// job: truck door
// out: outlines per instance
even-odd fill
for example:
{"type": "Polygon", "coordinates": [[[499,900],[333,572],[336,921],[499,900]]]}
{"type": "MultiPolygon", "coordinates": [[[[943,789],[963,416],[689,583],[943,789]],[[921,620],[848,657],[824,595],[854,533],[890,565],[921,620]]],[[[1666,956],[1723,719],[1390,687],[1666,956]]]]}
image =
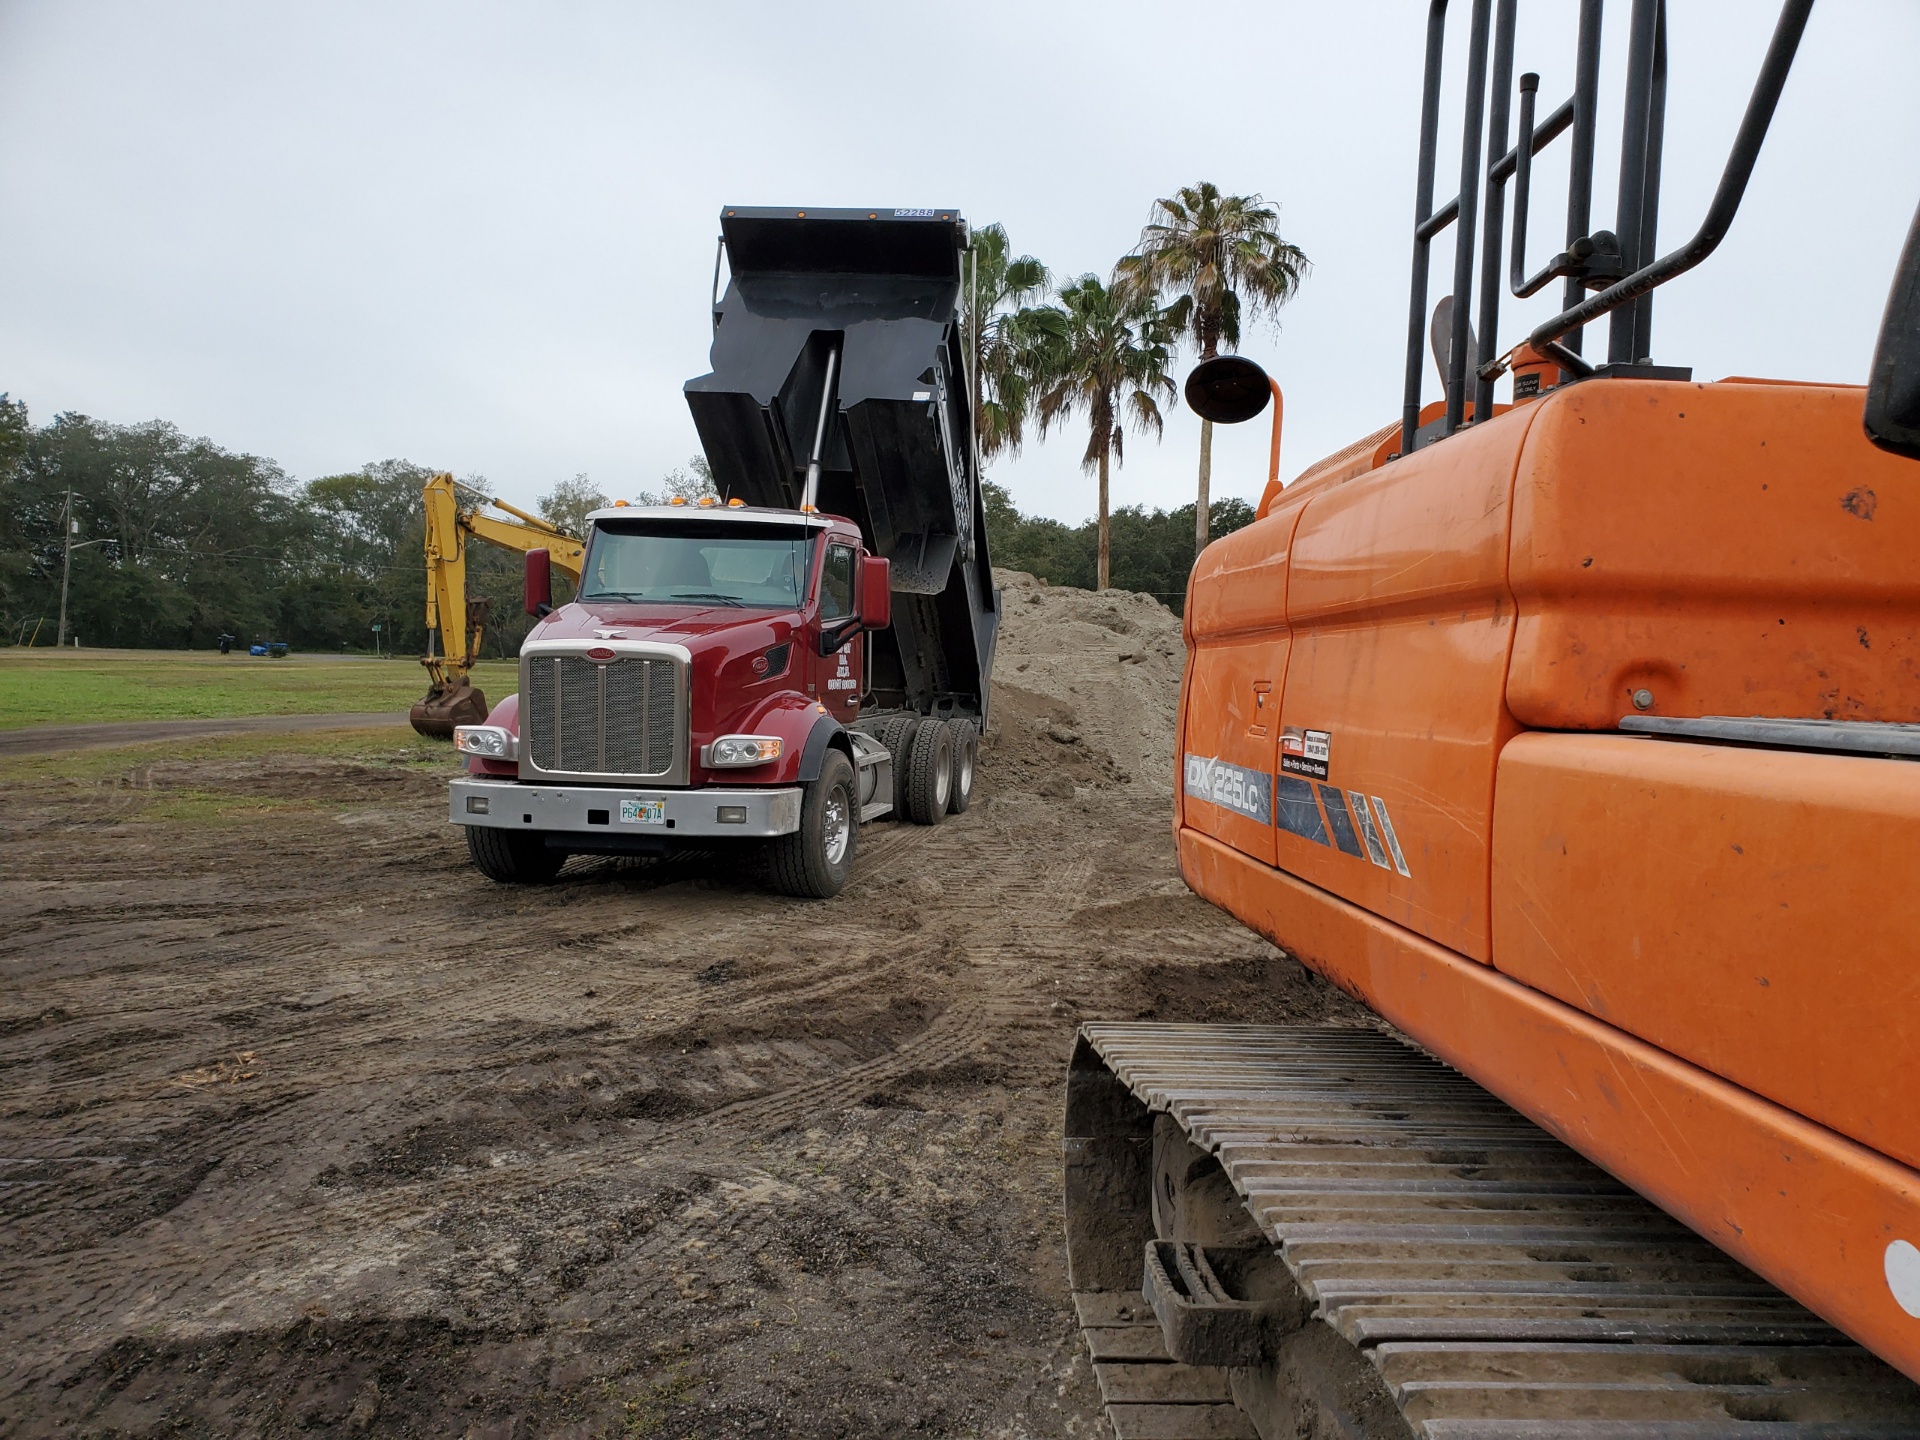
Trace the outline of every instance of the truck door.
{"type": "MultiPolygon", "coordinates": [[[[815,695],[833,717],[845,723],[856,717],[863,686],[863,660],[866,646],[852,638],[831,655],[819,656],[816,646],[811,653],[816,668],[815,695]]],[[[828,544],[821,574],[817,620],[822,631],[841,629],[858,613],[855,588],[859,557],[854,545],[836,541],[828,544]]]]}

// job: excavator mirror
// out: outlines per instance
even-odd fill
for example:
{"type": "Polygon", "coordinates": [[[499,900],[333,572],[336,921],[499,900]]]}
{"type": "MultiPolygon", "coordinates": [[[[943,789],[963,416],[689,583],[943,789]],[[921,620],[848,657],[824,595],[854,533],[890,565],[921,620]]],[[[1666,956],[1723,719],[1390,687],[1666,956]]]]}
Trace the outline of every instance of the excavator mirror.
{"type": "Polygon", "coordinates": [[[524,610],[529,616],[543,617],[552,611],[551,553],[546,547],[527,550],[524,559],[524,610]]]}
{"type": "Polygon", "coordinates": [[[1225,424],[1236,424],[1252,419],[1265,409],[1271,394],[1270,380],[1260,365],[1244,356],[1226,355],[1203,361],[1190,373],[1183,391],[1189,408],[1202,419],[1225,424]]]}
{"type": "Polygon", "coordinates": [[[1911,459],[1920,459],[1920,212],[1916,214],[1899,262],[1874,355],[1863,421],[1868,438],[1878,447],[1911,459]]]}

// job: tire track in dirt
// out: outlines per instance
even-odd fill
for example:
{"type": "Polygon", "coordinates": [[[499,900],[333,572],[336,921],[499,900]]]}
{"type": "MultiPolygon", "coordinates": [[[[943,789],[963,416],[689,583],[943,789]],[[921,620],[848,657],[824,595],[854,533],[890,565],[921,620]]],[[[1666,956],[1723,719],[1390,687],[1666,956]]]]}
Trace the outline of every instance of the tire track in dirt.
{"type": "Polygon", "coordinates": [[[16,1433],[151,1432],[180,1420],[208,1436],[340,1430],[353,1397],[378,1380],[381,1427],[423,1433],[615,1433],[639,1420],[659,1435],[1066,1434],[1098,1417],[1098,1397],[1063,1394],[1056,1343],[1073,1333],[1052,1210],[1058,1190],[1057,1088],[1076,1016],[1136,1015],[1189,998],[1249,1004],[1269,982],[1243,933],[1175,895],[1164,778],[1136,763],[1142,726],[1163,727],[1178,670],[1175,622],[1156,606],[1010,584],[1000,664],[1026,690],[998,690],[973,809],[934,828],[886,822],[865,829],[853,882],[838,900],[810,905],[767,894],[737,865],[575,861],[550,889],[491,887],[472,875],[436,782],[389,767],[277,757],[150,765],[127,784],[44,786],[0,809],[0,842],[24,859],[0,889],[0,1066],[15,1086],[0,1106],[0,1158],[37,1183],[0,1243],[0,1396],[16,1433]],[[245,799],[232,817],[184,824],[131,818],[151,787],[245,799]],[[187,1089],[173,1081],[246,1052],[249,1077],[187,1089]],[[165,1212],[146,1216],[135,1202],[165,1190],[165,1212]],[[176,1032],[115,1047],[111,1035],[176,1032]]]}

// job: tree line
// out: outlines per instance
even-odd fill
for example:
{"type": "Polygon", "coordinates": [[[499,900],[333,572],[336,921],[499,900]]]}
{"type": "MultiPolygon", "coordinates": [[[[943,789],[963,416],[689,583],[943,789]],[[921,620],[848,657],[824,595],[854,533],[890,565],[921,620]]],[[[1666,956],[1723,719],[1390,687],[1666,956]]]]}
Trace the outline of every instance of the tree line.
{"type": "MultiPolygon", "coordinates": [[[[67,632],[89,647],[211,648],[224,633],[244,644],[283,640],[297,650],[426,652],[423,484],[435,471],[404,459],[370,463],[355,471],[296,482],[270,459],[225,449],[162,420],[123,426],[68,412],[35,427],[23,402],[0,395],[0,622],[7,644],[54,644],[67,542],[62,521],[72,527],[67,632]]],[[[468,592],[491,601],[493,621],[481,653],[490,657],[514,655],[530,623],[521,610],[521,561],[519,555],[476,544],[467,551],[468,592]]],[[[604,501],[582,476],[559,484],[538,502],[542,517],[576,534],[587,509],[604,501]]],[[[664,476],[658,492],[697,495],[705,482],[703,461],[664,476]]],[[[467,478],[476,496],[487,493],[482,477],[467,478]]]]}
{"type": "MultiPolygon", "coordinates": [[[[225,449],[161,420],[122,426],[71,413],[33,427],[24,403],[0,395],[0,643],[51,646],[55,641],[64,550],[61,528],[71,490],[72,550],[67,632],[89,647],[211,648],[224,633],[245,644],[278,639],[301,651],[387,651],[411,657],[425,652],[422,486],[432,469],[396,458],[300,484],[269,459],[225,449]]],[[[1034,573],[1054,584],[1093,587],[1097,578],[1098,528],[1023,515],[1002,487],[988,481],[984,497],[994,562],[1034,573]]],[[[1178,610],[1191,562],[1194,506],[1167,511],[1128,507],[1111,515],[1112,584],[1155,594],[1178,610]]],[[[483,656],[514,656],[528,626],[520,605],[521,560],[514,554],[478,544],[468,551],[469,592],[493,602],[483,656]]],[[[585,514],[609,500],[585,475],[559,482],[537,502],[541,517],[571,533],[582,533],[585,514]]],[[[632,498],[639,502],[711,492],[705,461],[695,458],[632,498]]],[[[1251,507],[1229,498],[1211,506],[1211,526],[1223,533],[1252,520],[1251,507]]]]}
{"type": "MultiPolygon", "coordinates": [[[[396,458],[301,482],[268,458],[228,450],[160,419],[126,426],[68,412],[36,427],[24,402],[0,393],[0,629],[9,643],[53,644],[67,566],[67,632],[92,646],[206,648],[227,634],[246,644],[277,639],[301,650],[425,652],[422,486],[431,468],[396,458]]],[[[1079,420],[1087,426],[1082,468],[1098,477],[1097,517],[1079,527],[1021,514],[1001,486],[986,484],[989,542],[996,561],[1060,584],[1143,590],[1179,607],[1197,543],[1251,521],[1249,505],[1209,499],[1211,424],[1203,423],[1196,503],[1171,510],[1109,507],[1109,466],[1123,462],[1127,434],[1159,434],[1178,393],[1172,373],[1180,345],[1191,342],[1202,359],[1236,347],[1251,322],[1274,314],[1297,290],[1309,262],[1276,231],[1277,213],[1258,196],[1231,196],[1204,182],[1155,202],[1139,241],[1106,278],[1087,274],[1059,284],[1034,256],[1015,255],[1002,226],[975,231],[977,275],[966,316],[983,453],[993,460],[1079,420]]],[[[468,551],[469,592],[492,603],[484,656],[515,655],[528,627],[519,603],[520,557],[481,545],[468,551]]],[[[542,518],[578,534],[587,511],[608,501],[586,476],[574,476],[539,499],[542,518]]],[[[710,492],[712,479],[697,456],[632,501],[710,492]]],[[[484,496],[484,478],[467,479],[484,496]]]]}

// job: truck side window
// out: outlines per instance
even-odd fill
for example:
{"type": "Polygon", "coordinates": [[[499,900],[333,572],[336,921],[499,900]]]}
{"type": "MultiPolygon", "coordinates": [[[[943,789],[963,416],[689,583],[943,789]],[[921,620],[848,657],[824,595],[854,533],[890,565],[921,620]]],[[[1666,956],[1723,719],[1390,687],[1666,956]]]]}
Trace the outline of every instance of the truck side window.
{"type": "Polygon", "coordinates": [[[838,544],[829,546],[823,569],[821,592],[820,616],[824,621],[849,617],[854,614],[854,551],[852,547],[838,544]]]}

